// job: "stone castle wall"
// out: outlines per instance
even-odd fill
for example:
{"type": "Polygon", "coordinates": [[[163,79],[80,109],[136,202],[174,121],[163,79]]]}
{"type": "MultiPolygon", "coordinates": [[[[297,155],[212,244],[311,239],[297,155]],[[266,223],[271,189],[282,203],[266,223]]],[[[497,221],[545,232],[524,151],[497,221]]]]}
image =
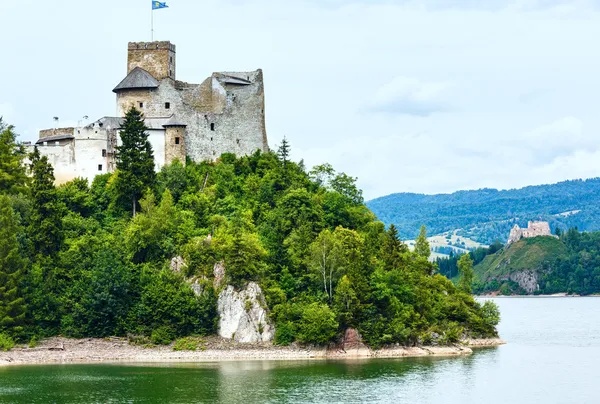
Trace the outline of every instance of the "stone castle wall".
{"type": "Polygon", "coordinates": [[[548,236],[557,237],[552,234],[550,228],[549,223],[540,221],[536,222],[530,221],[529,220],[527,228],[520,228],[517,224],[512,228],[510,232],[509,237],[507,244],[508,245],[520,240],[522,238],[531,238],[541,236],[548,236]]]}
{"type": "Polygon", "coordinates": [[[156,171],[178,158],[183,164],[189,156],[193,161],[214,160],[224,153],[233,153],[239,156],[253,154],[256,150],[269,151],[266,133],[263,74],[261,69],[251,72],[230,72],[214,73],[200,84],[192,84],[176,80],[176,47],[168,41],[160,42],[132,42],[128,44],[128,55],[127,68],[128,74],[138,67],[150,74],[158,83],[145,76],[139,79],[139,69],[129,78],[128,85],[116,88],[116,117],[105,117],[90,125],[80,128],[49,129],[40,131],[40,139],[48,138],[48,142],[39,142],[38,146],[42,155],[48,155],[57,175],[57,182],[62,183],[77,177],[85,177],[91,182],[96,175],[115,171],[116,147],[120,142],[118,132],[122,119],[130,108],[134,107],[143,113],[154,153],[156,171]],[[50,138],[57,135],[69,135],[59,140],[50,138]]]}
{"type": "Polygon", "coordinates": [[[128,66],[127,73],[131,72],[136,67],[140,67],[148,72],[159,81],[168,77],[172,79],[176,78],[176,46],[167,41],[159,41],[157,42],[130,42],[128,45],[128,66]]]}

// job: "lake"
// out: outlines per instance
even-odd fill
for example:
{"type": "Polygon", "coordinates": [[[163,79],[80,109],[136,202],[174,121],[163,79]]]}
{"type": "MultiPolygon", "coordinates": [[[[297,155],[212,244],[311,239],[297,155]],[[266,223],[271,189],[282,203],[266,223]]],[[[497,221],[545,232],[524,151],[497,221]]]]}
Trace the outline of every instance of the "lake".
{"type": "Polygon", "coordinates": [[[600,298],[494,298],[500,307],[503,319],[499,327],[502,338],[510,342],[504,346],[479,350],[469,357],[441,359],[401,359],[342,361],[296,361],[286,362],[262,361],[159,365],[71,365],[0,367],[0,402],[53,403],[166,403],[258,403],[262,402],[311,403],[339,403],[371,402],[464,404],[471,403],[600,403],[600,298]]]}

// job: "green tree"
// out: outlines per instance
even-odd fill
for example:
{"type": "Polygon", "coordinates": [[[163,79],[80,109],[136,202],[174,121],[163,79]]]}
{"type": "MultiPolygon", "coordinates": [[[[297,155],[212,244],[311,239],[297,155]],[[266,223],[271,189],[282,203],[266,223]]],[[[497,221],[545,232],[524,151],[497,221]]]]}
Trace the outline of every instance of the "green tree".
{"type": "Polygon", "coordinates": [[[32,213],[28,232],[33,246],[33,251],[37,254],[41,254],[47,256],[53,256],[59,251],[63,244],[64,238],[62,230],[62,218],[63,208],[59,203],[56,189],[54,185],[54,179],[53,169],[46,156],[41,156],[36,146],[30,157],[31,162],[30,166],[33,177],[31,189],[32,199],[32,213]]]}
{"type": "Polygon", "coordinates": [[[401,265],[402,259],[402,255],[409,251],[407,246],[399,239],[398,232],[394,224],[391,224],[388,230],[384,233],[381,248],[381,257],[384,264],[387,269],[395,268],[401,265]]]}
{"type": "Polygon", "coordinates": [[[472,285],[474,276],[473,267],[473,261],[469,254],[463,254],[458,261],[458,269],[460,274],[460,278],[458,282],[458,288],[462,291],[471,295],[472,291],[472,285]]]}
{"type": "Polygon", "coordinates": [[[341,264],[341,258],[339,255],[339,249],[337,245],[337,241],[333,234],[330,230],[327,229],[322,231],[311,245],[310,248],[309,267],[318,274],[322,282],[325,294],[331,299],[333,294],[333,284],[338,275],[339,268],[341,264]]]}
{"type": "Polygon", "coordinates": [[[165,189],[168,189],[172,195],[175,203],[177,203],[185,191],[188,185],[186,170],[183,164],[179,160],[175,160],[169,165],[164,166],[158,174],[157,176],[158,190],[160,194],[164,193],[165,189]]]}
{"type": "Polygon", "coordinates": [[[16,139],[17,135],[14,131],[14,127],[5,125],[0,116],[0,192],[12,194],[16,194],[25,191],[28,180],[26,173],[26,168],[23,164],[23,160],[26,154],[23,146],[16,143],[16,139]]]}
{"type": "Polygon", "coordinates": [[[426,229],[425,225],[421,225],[420,232],[415,242],[415,253],[419,256],[423,257],[427,259],[430,257],[431,253],[430,246],[427,237],[426,229]]]}
{"type": "Polygon", "coordinates": [[[82,287],[85,291],[79,303],[75,306],[74,321],[76,327],[75,332],[76,336],[104,337],[124,334],[127,317],[134,296],[133,292],[132,271],[123,261],[113,246],[100,251],[95,260],[95,266],[92,271],[90,279],[85,279],[82,287]]]}
{"type": "Polygon", "coordinates": [[[120,132],[121,146],[117,146],[117,171],[116,188],[119,199],[123,201],[128,199],[134,217],[136,213],[137,203],[144,191],[148,188],[153,188],[155,183],[154,160],[152,147],[148,139],[147,127],[145,125],[142,113],[133,107],[127,112],[120,132]]]}
{"type": "Polygon", "coordinates": [[[25,320],[26,305],[23,297],[22,288],[23,281],[26,265],[26,261],[22,257],[17,238],[18,227],[17,222],[8,197],[0,195],[0,331],[8,331],[14,335],[20,333],[25,320]]]}
{"type": "Polygon", "coordinates": [[[339,325],[332,310],[325,304],[313,303],[304,308],[301,318],[298,325],[298,332],[297,334],[298,340],[302,343],[323,345],[332,341],[336,336],[339,325]]]}

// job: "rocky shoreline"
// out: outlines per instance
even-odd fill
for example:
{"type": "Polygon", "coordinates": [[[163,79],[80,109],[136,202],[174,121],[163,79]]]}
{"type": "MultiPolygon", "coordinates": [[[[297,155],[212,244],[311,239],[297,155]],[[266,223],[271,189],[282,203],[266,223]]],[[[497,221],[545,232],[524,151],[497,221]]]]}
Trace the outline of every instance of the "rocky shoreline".
{"type": "Polygon", "coordinates": [[[56,337],[44,341],[34,348],[15,348],[7,352],[0,352],[0,366],[36,364],[113,363],[117,362],[128,363],[193,362],[205,362],[247,360],[295,360],[385,358],[418,357],[434,356],[442,357],[468,355],[473,352],[471,348],[494,347],[506,343],[500,339],[468,340],[454,346],[433,346],[411,347],[396,346],[373,350],[362,344],[323,348],[292,346],[284,347],[276,346],[270,343],[246,344],[236,343],[218,338],[208,338],[198,351],[174,351],[172,346],[148,347],[132,345],[125,338],[93,339],[71,339],[56,337]]]}

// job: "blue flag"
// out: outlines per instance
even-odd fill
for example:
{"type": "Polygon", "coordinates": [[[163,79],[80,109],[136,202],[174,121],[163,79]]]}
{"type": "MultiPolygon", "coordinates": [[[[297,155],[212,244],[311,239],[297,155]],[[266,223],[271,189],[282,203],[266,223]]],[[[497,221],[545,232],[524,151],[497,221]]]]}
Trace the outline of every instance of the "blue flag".
{"type": "Polygon", "coordinates": [[[161,2],[152,0],[152,10],[160,9],[164,8],[168,8],[166,2],[161,2]]]}

